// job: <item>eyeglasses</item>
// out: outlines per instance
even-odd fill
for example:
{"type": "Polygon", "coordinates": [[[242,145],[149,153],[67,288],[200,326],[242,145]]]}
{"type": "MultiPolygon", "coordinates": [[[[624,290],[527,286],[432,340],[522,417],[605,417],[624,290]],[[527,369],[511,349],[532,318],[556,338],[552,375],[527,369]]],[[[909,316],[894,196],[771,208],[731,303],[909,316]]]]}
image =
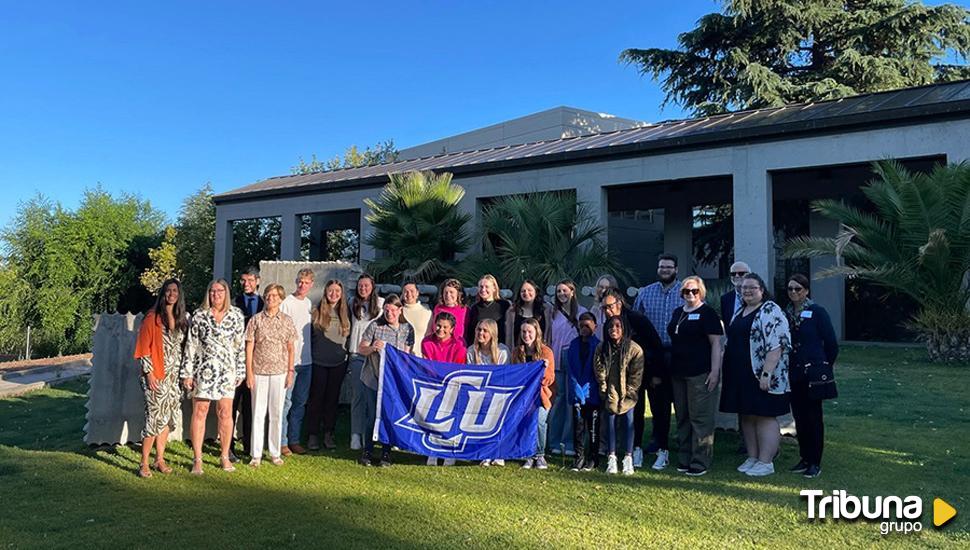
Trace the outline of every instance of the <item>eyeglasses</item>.
{"type": "Polygon", "coordinates": [[[789,286],[788,288],[787,286],[787,291],[791,293],[797,293],[803,291],[804,289],[803,287],[799,287],[789,286]]]}
{"type": "Polygon", "coordinates": [[[742,292],[746,292],[744,291],[750,292],[759,291],[761,290],[760,286],[742,286],[741,288],[742,292]]]}
{"type": "Polygon", "coordinates": [[[602,304],[602,309],[605,310],[612,308],[615,306],[619,305],[619,301],[614,301],[614,302],[602,304]]]}
{"type": "Polygon", "coordinates": [[[696,288],[685,288],[680,291],[683,296],[687,296],[688,294],[699,295],[700,293],[700,289],[696,288]]]}
{"type": "Polygon", "coordinates": [[[735,272],[730,272],[730,276],[735,278],[742,277],[746,276],[749,272],[745,271],[739,271],[735,272]]]}

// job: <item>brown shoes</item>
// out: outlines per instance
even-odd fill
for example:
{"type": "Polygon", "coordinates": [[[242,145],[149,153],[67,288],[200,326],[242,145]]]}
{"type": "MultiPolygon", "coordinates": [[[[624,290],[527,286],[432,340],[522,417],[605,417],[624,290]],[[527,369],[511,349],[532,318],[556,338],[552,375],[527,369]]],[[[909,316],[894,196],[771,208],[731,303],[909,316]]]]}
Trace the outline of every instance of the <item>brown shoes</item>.
{"type": "Polygon", "coordinates": [[[296,443],[288,445],[290,451],[295,454],[300,455],[304,454],[306,453],[306,449],[301,446],[300,444],[296,443]]]}
{"type": "Polygon", "coordinates": [[[284,456],[289,456],[293,454],[293,453],[290,447],[286,445],[285,445],[281,447],[281,455],[284,456]]]}

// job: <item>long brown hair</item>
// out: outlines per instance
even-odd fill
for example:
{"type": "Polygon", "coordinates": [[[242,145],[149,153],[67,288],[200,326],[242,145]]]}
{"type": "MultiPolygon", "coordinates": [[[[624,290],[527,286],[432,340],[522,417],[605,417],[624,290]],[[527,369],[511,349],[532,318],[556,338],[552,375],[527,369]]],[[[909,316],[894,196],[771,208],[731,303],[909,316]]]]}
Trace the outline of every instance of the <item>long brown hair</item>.
{"type": "Polygon", "coordinates": [[[540,317],[542,314],[543,299],[540,293],[541,291],[537,284],[532,279],[526,279],[519,285],[519,291],[516,295],[513,302],[515,313],[522,314],[525,303],[521,296],[522,287],[528,284],[530,286],[535,290],[535,297],[532,303],[533,317],[540,317]]]}
{"type": "MultiPolygon", "coordinates": [[[[536,332],[536,337],[533,354],[537,356],[541,353],[544,346],[543,339],[542,329],[538,320],[534,318],[528,318],[523,321],[522,326],[529,325],[533,326],[536,332]]],[[[524,343],[521,338],[521,327],[518,335],[516,335],[517,343],[514,356],[515,356],[517,361],[523,361],[530,350],[526,348],[524,343]]]]}
{"type": "Polygon", "coordinates": [[[577,329],[578,319],[578,307],[579,307],[576,290],[576,284],[571,280],[565,279],[557,283],[555,294],[553,298],[554,303],[553,318],[558,314],[564,315],[573,327],[577,329]],[[563,309],[563,305],[558,298],[558,288],[561,284],[571,289],[572,295],[569,301],[566,305],[567,309],[563,309]]]}
{"type": "Polygon", "coordinates": [[[331,318],[334,308],[340,321],[341,331],[341,335],[347,337],[350,333],[350,319],[348,306],[346,300],[343,286],[341,281],[334,279],[327,281],[324,287],[324,294],[317,307],[313,309],[312,318],[313,327],[321,332],[325,332],[331,323],[331,318]],[[338,286],[341,291],[340,297],[337,304],[331,306],[328,301],[326,295],[327,289],[334,285],[338,286]]]}
{"type": "Polygon", "coordinates": [[[351,309],[356,320],[364,320],[364,313],[366,310],[367,316],[366,320],[371,320],[376,318],[382,313],[378,304],[378,294],[375,280],[371,275],[364,273],[358,277],[351,309]],[[358,288],[360,281],[366,279],[370,279],[372,286],[372,292],[368,299],[364,300],[360,295],[358,288]]]}
{"type": "Polygon", "coordinates": [[[170,330],[175,329],[183,334],[187,334],[188,322],[186,314],[186,306],[182,286],[179,280],[175,278],[170,278],[164,282],[158,292],[153,310],[160,322],[170,330]],[[168,286],[174,284],[178,291],[178,299],[172,308],[175,325],[174,327],[167,327],[167,316],[165,310],[166,306],[165,293],[168,286]]]}

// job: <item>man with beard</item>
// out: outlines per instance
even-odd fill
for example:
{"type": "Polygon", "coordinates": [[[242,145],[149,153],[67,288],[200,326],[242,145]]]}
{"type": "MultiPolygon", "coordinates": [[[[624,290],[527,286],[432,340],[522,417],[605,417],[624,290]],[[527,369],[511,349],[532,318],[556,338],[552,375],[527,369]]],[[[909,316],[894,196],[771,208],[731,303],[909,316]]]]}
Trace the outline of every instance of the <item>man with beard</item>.
{"type": "Polygon", "coordinates": [[[652,467],[656,471],[666,468],[668,461],[668,443],[671,420],[672,390],[670,373],[671,341],[666,329],[671,319],[673,311],[684,304],[680,291],[681,284],[677,277],[678,271],[677,258],[674,254],[664,253],[658,257],[657,281],[639,290],[633,309],[642,314],[650,321],[661,340],[663,351],[659,360],[651,363],[645,370],[635,416],[634,466],[642,466],[643,460],[642,438],[643,434],[645,406],[643,396],[645,390],[649,400],[652,417],[652,444],[646,452],[656,452],[657,457],[652,467]]]}

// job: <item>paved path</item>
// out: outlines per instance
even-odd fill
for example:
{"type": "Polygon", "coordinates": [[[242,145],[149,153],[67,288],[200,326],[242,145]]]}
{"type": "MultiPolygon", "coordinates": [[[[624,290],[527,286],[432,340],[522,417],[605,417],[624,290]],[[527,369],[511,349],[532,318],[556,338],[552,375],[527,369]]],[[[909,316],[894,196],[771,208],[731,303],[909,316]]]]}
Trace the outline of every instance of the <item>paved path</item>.
{"type": "Polygon", "coordinates": [[[89,374],[91,370],[91,364],[90,357],[69,362],[58,364],[40,364],[7,372],[0,370],[0,397],[8,397],[20,395],[28,392],[62,383],[89,374]]]}

